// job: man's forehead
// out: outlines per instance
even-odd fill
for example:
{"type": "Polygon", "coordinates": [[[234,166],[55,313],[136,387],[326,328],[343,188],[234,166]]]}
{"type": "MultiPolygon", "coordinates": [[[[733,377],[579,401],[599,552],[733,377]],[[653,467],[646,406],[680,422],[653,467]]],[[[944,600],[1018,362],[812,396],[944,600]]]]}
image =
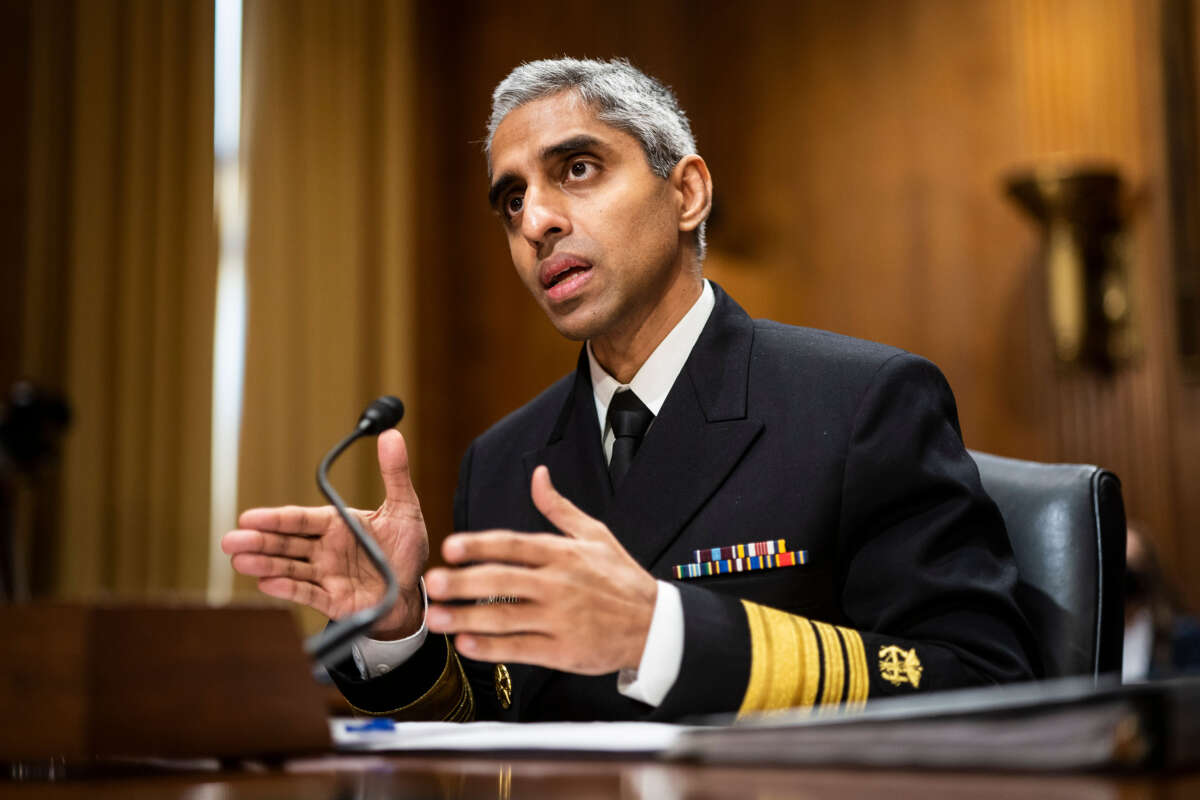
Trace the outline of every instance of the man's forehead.
{"type": "Polygon", "coordinates": [[[508,162],[543,158],[551,154],[555,146],[563,141],[590,138],[602,143],[622,137],[623,132],[600,120],[592,107],[583,101],[575,91],[566,91],[530,102],[518,107],[505,116],[497,127],[491,146],[489,171],[495,173],[503,170],[508,162]]]}

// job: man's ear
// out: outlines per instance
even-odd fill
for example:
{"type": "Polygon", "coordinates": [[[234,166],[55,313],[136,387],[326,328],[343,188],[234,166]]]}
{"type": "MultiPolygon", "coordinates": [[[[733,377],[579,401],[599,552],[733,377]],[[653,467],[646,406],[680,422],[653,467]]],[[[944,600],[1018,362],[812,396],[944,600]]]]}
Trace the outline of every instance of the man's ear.
{"type": "Polygon", "coordinates": [[[673,185],[679,193],[681,203],[679,229],[688,232],[695,231],[711,212],[713,186],[711,176],[704,160],[699,155],[693,154],[684,157],[676,164],[672,172],[671,179],[673,185]]]}

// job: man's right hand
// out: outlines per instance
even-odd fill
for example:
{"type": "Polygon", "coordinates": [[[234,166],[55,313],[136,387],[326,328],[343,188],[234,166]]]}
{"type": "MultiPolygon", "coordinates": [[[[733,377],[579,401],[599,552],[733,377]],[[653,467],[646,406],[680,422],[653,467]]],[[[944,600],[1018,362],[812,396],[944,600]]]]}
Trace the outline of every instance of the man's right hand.
{"type": "MultiPolygon", "coordinates": [[[[258,579],[258,589],[268,595],[307,605],[335,620],[376,604],[382,598],[386,585],[333,507],[286,507],[249,509],[240,515],[237,529],[224,534],[221,550],[230,555],[234,570],[258,579]]],[[[428,538],[418,498],[412,485],[405,443],[399,431],[387,430],[378,437],[378,461],[386,492],[384,503],[373,512],[354,510],[367,533],[376,539],[396,575],[400,590],[398,605],[372,629],[371,637],[384,640],[401,638],[415,632],[422,624],[424,609],[418,582],[428,559],[428,538]]]]}

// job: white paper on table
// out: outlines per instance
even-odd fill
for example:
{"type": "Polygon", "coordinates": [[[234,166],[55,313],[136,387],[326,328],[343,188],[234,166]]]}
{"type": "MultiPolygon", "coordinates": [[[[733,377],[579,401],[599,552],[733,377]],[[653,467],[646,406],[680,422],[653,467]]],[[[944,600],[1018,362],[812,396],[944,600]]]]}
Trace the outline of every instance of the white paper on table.
{"type": "Polygon", "coordinates": [[[370,721],[357,718],[335,718],[330,720],[331,732],[336,748],[343,751],[397,751],[410,752],[433,751],[451,752],[508,751],[551,751],[589,753],[626,753],[655,754],[667,750],[681,734],[695,726],[645,722],[521,723],[483,722],[458,723],[444,722],[397,722],[389,729],[349,730],[370,721]]]}

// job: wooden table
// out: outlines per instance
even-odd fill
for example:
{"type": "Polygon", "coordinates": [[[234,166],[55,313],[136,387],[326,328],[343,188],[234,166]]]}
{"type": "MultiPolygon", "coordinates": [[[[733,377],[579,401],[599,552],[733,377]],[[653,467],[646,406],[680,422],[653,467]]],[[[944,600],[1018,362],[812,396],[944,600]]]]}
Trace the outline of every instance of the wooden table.
{"type": "Polygon", "coordinates": [[[187,773],[158,773],[150,767],[131,768],[126,776],[69,778],[52,782],[0,782],[0,798],[178,798],[182,800],[264,800],[269,797],[302,800],[336,800],[400,798],[519,800],[618,798],[622,800],[672,800],[816,798],[879,800],[962,798],[973,800],[1020,797],[1072,800],[1079,798],[1118,798],[1168,800],[1200,797],[1200,773],[1178,776],[1141,776],[1000,774],[833,769],[730,768],[624,760],[559,760],[544,758],[445,758],[335,756],[291,761],[274,767],[251,764],[231,769],[207,765],[187,773]]]}

